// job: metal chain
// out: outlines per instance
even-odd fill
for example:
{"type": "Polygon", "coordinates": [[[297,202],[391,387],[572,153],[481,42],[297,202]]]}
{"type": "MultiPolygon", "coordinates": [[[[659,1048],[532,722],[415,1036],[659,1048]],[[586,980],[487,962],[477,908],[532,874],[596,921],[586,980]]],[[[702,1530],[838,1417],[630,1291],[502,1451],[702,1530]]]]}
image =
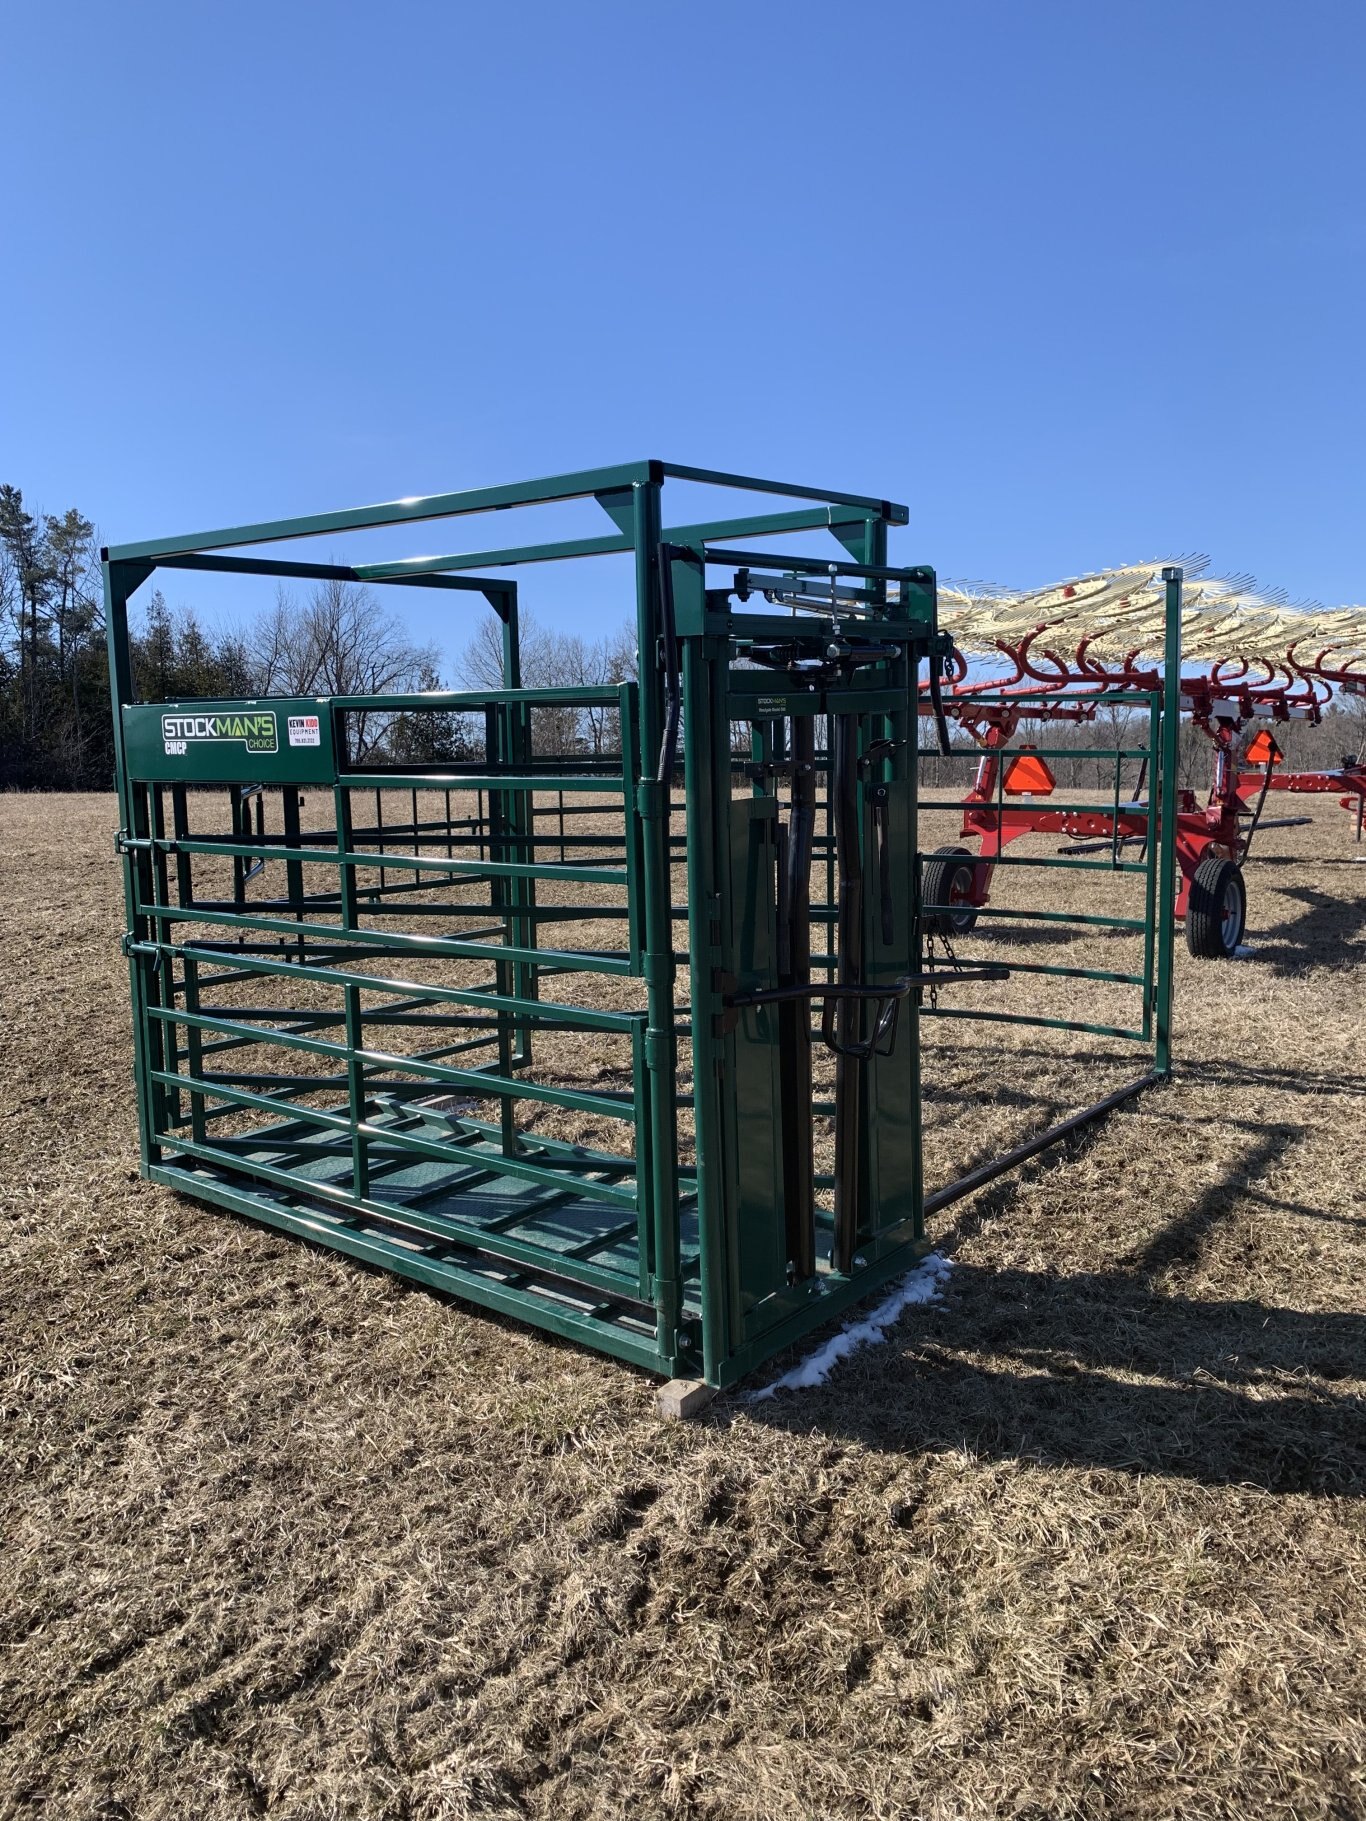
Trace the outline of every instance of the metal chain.
{"type": "MultiPolygon", "coordinates": [[[[927,927],[925,935],[924,972],[931,977],[928,992],[928,1003],[931,1011],[937,1010],[938,998],[937,982],[935,977],[939,964],[936,954],[936,931],[927,927]]],[[[938,945],[942,952],[942,962],[952,972],[960,972],[965,964],[957,957],[947,932],[941,930],[937,936],[938,945]]]]}

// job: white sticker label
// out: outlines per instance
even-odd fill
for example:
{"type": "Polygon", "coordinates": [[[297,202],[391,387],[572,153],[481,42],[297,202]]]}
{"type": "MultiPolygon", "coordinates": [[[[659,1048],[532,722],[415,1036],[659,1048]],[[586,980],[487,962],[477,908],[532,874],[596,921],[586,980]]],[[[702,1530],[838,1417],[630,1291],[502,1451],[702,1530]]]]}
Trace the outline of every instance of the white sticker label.
{"type": "Polygon", "coordinates": [[[288,721],[288,744],[292,747],[320,747],[320,721],[318,716],[289,716],[288,721]]]}

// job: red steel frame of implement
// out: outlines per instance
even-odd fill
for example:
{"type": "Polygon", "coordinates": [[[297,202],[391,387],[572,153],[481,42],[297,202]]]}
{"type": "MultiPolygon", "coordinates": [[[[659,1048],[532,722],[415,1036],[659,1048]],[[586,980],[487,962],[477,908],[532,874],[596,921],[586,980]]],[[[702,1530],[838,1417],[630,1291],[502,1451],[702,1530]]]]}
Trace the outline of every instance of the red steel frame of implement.
{"type": "MultiPolygon", "coordinates": [[[[1143,773],[1129,801],[1122,801],[1118,777],[1110,806],[1052,802],[1053,782],[1045,765],[1026,791],[1016,782],[1027,747],[1009,746],[1022,721],[1093,722],[1117,689],[1154,688],[1162,672],[1134,650],[1109,665],[1090,654],[1094,633],[1077,638],[1075,620],[1069,628],[1070,655],[1046,622],[997,645],[1012,671],[989,684],[971,682],[961,653],[943,706],[949,717],[967,730],[982,753],[972,788],[962,800],[961,836],[978,841],[978,858],[956,901],[980,910],[989,903],[993,872],[1007,846],[1029,834],[1055,833],[1082,845],[1061,849],[1065,854],[1143,846],[1148,840],[1148,804],[1141,800],[1143,773]],[[1058,692],[1050,701],[1031,693],[1039,684],[1058,692]]],[[[1214,771],[1208,800],[1201,806],[1192,790],[1179,791],[1175,811],[1179,879],[1172,906],[1177,921],[1186,921],[1200,869],[1221,861],[1241,867],[1259,827],[1294,825],[1301,817],[1265,823],[1262,813],[1269,791],[1335,795],[1355,817],[1358,840],[1366,823],[1366,756],[1346,757],[1339,771],[1287,772],[1246,759],[1239,770],[1240,734],[1253,719],[1319,721],[1334,686],[1366,693],[1354,660],[1335,670],[1330,649],[1299,661],[1292,645],[1280,666],[1253,659],[1218,659],[1202,674],[1181,676],[1181,708],[1213,744],[1214,771]]]]}

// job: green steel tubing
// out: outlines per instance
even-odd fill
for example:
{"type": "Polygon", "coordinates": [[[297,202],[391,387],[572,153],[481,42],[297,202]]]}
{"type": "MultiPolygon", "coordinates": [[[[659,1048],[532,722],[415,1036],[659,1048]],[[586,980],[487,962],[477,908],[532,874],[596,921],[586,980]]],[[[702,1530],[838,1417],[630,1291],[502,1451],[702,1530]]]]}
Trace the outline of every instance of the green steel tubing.
{"type": "Polygon", "coordinates": [[[110,562],[127,562],[402,524],[586,497],[649,488],[656,498],[666,476],[732,489],[821,501],[888,516],[893,523],[907,523],[907,508],[860,496],[653,461],[643,461],[549,477],[536,481],[400,500],[370,506],[227,528],[112,547],[107,554],[110,562]]]}
{"type": "Polygon", "coordinates": [[[728,1277],[724,1245],[726,1186],[724,1122],[719,1102],[724,1051],[715,1033],[715,975],[721,964],[718,842],[721,822],[716,803],[715,750],[718,739],[718,690],[716,641],[689,640],[684,653],[683,687],[693,734],[684,745],[685,789],[692,811],[694,837],[687,846],[687,871],[692,942],[685,962],[691,965],[691,997],[699,1015],[689,1020],[688,1034],[693,1046],[693,1093],[675,1095],[675,1105],[693,1105],[695,1119],[699,1266],[711,1319],[703,1323],[703,1371],[715,1383],[731,1346],[727,1311],[728,1277]]]}
{"type": "MultiPolygon", "coordinates": [[[[1083,761],[1117,759],[1140,759],[1152,757],[1149,748],[1057,748],[1038,746],[985,748],[974,743],[955,745],[946,755],[934,747],[918,749],[917,756],[922,760],[980,762],[983,756],[1014,757],[1027,750],[1030,756],[1045,759],[1083,761]]],[[[950,804],[921,804],[925,808],[962,808],[960,800],[950,804]]],[[[1108,707],[1117,699],[1107,696],[1102,699],[1108,707]]],[[[1151,697],[1145,696],[1134,700],[1146,704],[1151,697]]],[[[1045,799],[1035,798],[1033,802],[1042,803],[1045,799]]]]}
{"type": "MultiPolygon", "coordinates": [[[[457,1162],[476,1155],[481,1171],[560,1190],[566,1196],[605,1202],[633,1209],[637,1206],[637,1192],[584,1175],[574,1182],[561,1171],[537,1164],[532,1154],[507,1155],[492,1150],[453,1156],[451,1146],[423,1140],[351,1114],[349,1107],[345,1114],[315,1107],[293,1107],[294,1123],[302,1123],[351,1138],[352,1145],[382,1139],[393,1148],[410,1151],[415,1157],[441,1162],[457,1162]]],[[[250,1090],[210,1079],[196,1082],[185,1076],[171,1077],[159,1072],[166,1080],[178,1082],[183,1090],[225,1100],[240,1108],[269,1111],[278,1110],[280,1102],[250,1090]]],[[[171,1149],[189,1150],[187,1142],[167,1130],[161,1135],[171,1149]]],[[[261,1149],[270,1149],[269,1134],[262,1134],[261,1149]]],[[[357,1206],[366,1200],[364,1192],[357,1192],[357,1206]]]]}
{"type": "MultiPolygon", "coordinates": [[[[618,704],[618,687],[614,686],[571,686],[524,689],[514,686],[482,691],[434,691],[372,695],[341,695],[328,698],[335,709],[343,710],[414,712],[426,709],[462,709],[483,711],[487,707],[522,708],[573,706],[613,708],[618,704]]],[[[411,774],[419,780],[417,788],[432,788],[432,773],[424,771],[411,774]]],[[[497,778],[493,787],[503,788],[503,779],[497,778]]],[[[548,762],[558,765],[566,761],[558,758],[548,762]]],[[[375,774],[387,778],[388,771],[375,774]]],[[[461,775],[458,766],[452,775],[461,775]]]]}
{"type": "MultiPolygon", "coordinates": [[[[1035,796],[1020,798],[1006,796],[1001,803],[994,797],[990,803],[965,802],[961,799],[938,801],[921,799],[920,808],[925,811],[948,811],[968,814],[1001,808],[1007,813],[1014,809],[1062,814],[1080,814],[1112,817],[1113,806],[1110,801],[1090,802],[1058,802],[1051,797],[1035,796]]],[[[1127,820],[1146,821],[1148,814],[1147,806],[1121,804],[1120,812],[1127,820]]],[[[1009,758],[1013,756],[1008,749],[993,749],[988,756],[1009,758]]],[[[1111,756],[1087,751],[1086,759],[1111,756]]],[[[985,749],[978,749],[975,755],[979,760],[984,756],[985,749]]],[[[1037,756],[1032,749],[1028,749],[1030,757],[1037,756]]],[[[1002,765],[997,772],[1005,771],[1002,765]]]]}
{"type": "Polygon", "coordinates": [[[1163,569],[1166,614],[1163,687],[1164,706],[1162,750],[1161,805],[1159,828],[1160,867],[1158,887],[1156,995],[1154,1009],[1156,1028],[1155,1071],[1164,1080],[1171,1074],[1171,1037],[1174,954],[1175,905],[1177,882],[1175,839],[1176,832],[1180,710],[1180,675],[1182,659],[1182,569],[1175,566],[1163,569]]]}
{"type": "Polygon", "coordinates": [[[607,795],[623,795],[624,786],[620,774],[515,774],[501,775],[496,773],[464,774],[453,771],[426,774],[407,772],[392,775],[370,772],[340,772],[339,781],[346,789],[381,790],[440,789],[479,791],[540,792],[548,794],[556,791],[591,792],[607,795]]]}
{"type": "MultiPolygon", "coordinates": [[[[533,1100],[615,1119],[630,1119],[633,1096],[623,1091],[598,1092],[545,1086],[522,1077],[452,1068],[416,1056],[369,1049],[349,1032],[347,1045],[270,1026],[254,1028],[251,1041],[345,1061],[350,1057],[363,1067],[407,1072],[484,1095],[533,1100]]],[[[232,1020],[213,1018],[159,1005],[148,1009],[155,1020],[194,1026],[202,1030],[237,1032],[232,1020]]],[[[347,992],[364,990],[363,977],[357,976],[357,985],[347,992]]],[[[366,1021],[363,1011],[355,1014],[358,1027],[366,1021]]]]}
{"type": "Polygon", "coordinates": [[[148,1169],[149,1179],[191,1197],[210,1200],[257,1221],[507,1315],[658,1373],[669,1369],[650,1337],[547,1296],[537,1297],[520,1286],[506,1285],[463,1264],[457,1256],[424,1254],[396,1242],[388,1233],[360,1231],[353,1220],[340,1219],[318,1208],[288,1208],[279,1201],[239,1190],[208,1173],[161,1165],[148,1169]]]}
{"type": "Polygon", "coordinates": [[[1001,854],[989,857],[991,866],[1053,870],[1093,871],[1111,875],[1117,872],[1138,875],[1145,872],[1145,862],[1120,862],[1117,866],[1106,860],[1087,860],[1048,856],[1018,856],[1001,854]]]}
{"type": "MultiPolygon", "coordinates": [[[[627,885],[628,876],[625,868],[562,865],[557,862],[502,862],[448,859],[443,856],[412,856],[392,852],[378,853],[298,848],[290,850],[290,860],[300,865],[338,865],[368,869],[382,867],[454,878],[464,877],[510,879],[543,878],[552,882],[627,885]]],[[[165,855],[179,852],[257,858],[284,858],[283,850],[265,852],[259,845],[192,839],[181,841],[168,839],[150,841],[153,852],[165,855]]]]}
{"type": "MultiPolygon", "coordinates": [[[[835,849],[829,754],[816,755],[813,981],[845,964],[860,935],[871,980],[897,977],[918,940],[916,851],[916,805],[920,659],[942,659],[933,569],[888,566],[887,529],[908,514],[885,500],[649,461],[116,548],[104,564],[142,1167],[150,1178],[657,1370],[729,1383],[856,1302],[924,1251],[919,1017],[966,1017],[1134,1039],[1139,1033],[1105,1025],[906,1003],[892,1056],[841,1066],[836,1104],[798,1093],[778,1054],[780,1021],[752,1011],[735,1020],[731,969],[762,986],[780,966],[775,863],[786,835],[783,771],[794,717],[849,717],[842,853],[863,874],[860,929],[841,927],[830,878],[835,849]],[[432,586],[490,604],[501,622],[503,689],[194,705],[136,703],[129,651],[127,602],[160,565],[225,574],[432,586]],[[483,567],[616,552],[632,554],[640,683],[577,690],[521,689],[518,586],[483,567]],[[234,548],[579,498],[606,514],[604,535],[399,562],[309,563],[234,548]],[[429,769],[348,763],[348,714],[482,714],[485,757],[429,769]],[[789,1218],[787,1186],[799,1176],[803,1121],[839,1111],[846,1186],[839,1273],[789,1250],[806,1232],[789,1218]],[[532,1048],[558,1032],[629,1039],[629,1092],[532,1080],[532,1048]],[[664,483],[678,480],[781,496],[780,509],[662,529],[664,483]],[[613,718],[611,752],[541,758],[532,738],[545,708],[613,718]],[[626,1125],[631,1141],[605,1150],[542,1138],[515,1116],[523,1102],[626,1125]],[[540,998],[556,975],[638,979],[642,1010],[602,1011],[540,998]],[[830,611],[874,657],[841,659],[814,690],[764,647],[794,642],[807,662],[828,662],[830,611]],[[829,531],[847,553],[833,560],[768,549],[777,533],[829,531]],[[624,947],[542,947],[543,937],[603,922],[624,947]],[[393,977],[445,962],[474,963],[468,987],[393,977]],[[749,722],[771,771],[749,772],[732,748],[733,729],[749,722]],[[329,828],[305,829],[299,787],[322,792],[329,828]],[[491,1118],[421,1104],[445,1089],[471,1097],[491,1118]],[[199,784],[229,788],[230,818],[203,815],[199,784]],[[681,1110],[692,1110],[697,1161],[679,1159],[681,1110]],[[676,678],[686,733],[667,765],[676,678]],[[800,596],[789,613],[759,599],[765,585],[800,596]],[[284,1005],[295,986],[328,996],[322,1005],[284,1005]],[[677,968],[691,969],[689,1005],[673,1003],[677,968]],[[679,1088],[681,1044],[692,1045],[689,1092],[679,1088]],[[576,903],[580,888],[614,903],[576,903]],[[687,790],[670,801],[680,763],[687,790]]],[[[1158,872],[1171,862],[1175,679],[1164,684],[1162,819],[1142,865],[1009,855],[999,865],[1146,873],[1146,918],[984,908],[980,916],[1143,935],[1144,973],[1025,962],[1018,972],[1142,988],[1145,1021],[1169,1032],[1170,942],[1163,949],[1158,872]]],[[[1047,803],[1058,815],[1150,816],[1121,802],[1121,762],[1141,749],[1116,745],[1108,801],[1047,803]]],[[[1153,691],[1106,695],[1144,703],[1157,734],[1153,691]]],[[[830,1215],[810,1213],[822,1247],[833,1240],[830,1215]]],[[[1057,692],[1003,696],[1023,712],[1057,692]]]]}
{"type": "MultiPolygon", "coordinates": [[[[611,1174],[636,1176],[639,1161],[633,1155],[604,1151],[551,1138],[537,1132],[526,1135],[534,1156],[543,1156],[545,1167],[563,1171],[585,1167],[611,1174]]],[[[500,1126],[462,1114],[446,1113],[418,1102],[407,1104],[407,1113],[427,1124],[435,1124],[449,1129],[452,1142],[475,1142],[482,1138],[493,1139],[499,1135],[500,1126]]],[[[369,1097],[378,1104],[386,1104],[391,1098],[399,1108],[406,1105],[401,1085],[398,1090],[384,1090],[369,1097]]]]}
{"type": "MultiPolygon", "coordinates": [[[[309,1189],[345,1200],[344,1204],[449,1243],[469,1246],[498,1259],[538,1270],[551,1264],[554,1255],[531,1243],[518,1241],[450,1214],[425,1214],[405,1200],[391,1202],[372,1196],[349,1197],[327,1178],[307,1178],[309,1189]]],[[[437,1192],[458,1189],[465,1178],[493,1176],[511,1161],[496,1153],[470,1150],[464,1152],[368,1123],[364,1132],[373,1150],[389,1149],[408,1159],[419,1158],[451,1164],[455,1174],[437,1192]]],[[[528,1200],[515,1211],[517,1221],[532,1218],[577,1195],[634,1209],[634,1196],[614,1185],[585,1179],[581,1186],[519,1158],[518,1177],[548,1191],[541,1201],[528,1200]]],[[[623,1299],[635,1303],[634,1280],[617,1271],[576,1260],[575,1271],[560,1273],[568,1281],[614,1294],[624,1292],[623,1299]]],[[[299,1177],[256,1156],[237,1156],[238,1167],[276,1186],[298,1187],[299,1177]]],[[[169,1148],[211,1162],[214,1152],[193,1141],[167,1138],[169,1148]]],[[[317,1127],[350,1134],[346,1119],[312,1121],[317,1127]]],[[[274,1143],[266,1139],[257,1149],[270,1152],[274,1143]]],[[[329,1154],[313,1146],[313,1155],[320,1160],[329,1154]]],[[[242,1097],[238,1104],[250,1104],[250,1097],[242,1097]]]]}
{"type": "Polygon", "coordinates": [[[424,936],[408,932],[382,932],[331,924],[300,923],[293,919],[207,911],[197,904],[192,908],[139,906],[140,913],[188,923],[278,933],[298,938],[301,928],[307,937],[337,942],[348,950],[401,951],[414,955],[488,961],[520,960],[535,964],[553,963],[560,971],[578,971],[627,976],[637,975],[639,971],[628,958],[588,950],[545,950],[506,944],[493,944],[424,936]]]}
{"type": "Polygon", "coordinates": [[[968,1020],[1061,1030],[1139,1042],[1145,1041],[1144,1030],[1048,1017],[974,1009],[922,1006],[921,1017],[931,1018],[968,1020]]]}
{"type": "MultiPolygon", "coordinates": [[[[641,1028],[644,1014],[544,1001],[529,1003],[484,988],[430,985],[368,974],[359,978],[365,992],[407,995],[413,999],[467,1005],[477,1010],[514,1012],[534,1020],[544,1015],[560,1026],[633,1035],[641,1028]]],[[[290,979],[301,978],[344,988],[359,977],[326,966],[262,957],[250,971],[290,979]]],[[[219,952],[188,944],[175,945],[149,942],[135,946],[136,952],[154,958],[161,956],[207,961],[221,959],[219,952]]],[[[232,979],[245,977],[235,972],[232,979]]]]}
{"type": "Polygon", "coordinates": [[[1012,958],[1008,965],[1012,974],[1029,974],[1069,979],[1088,980],[1143,987],[1146,979],[1143,974],[1084,967],[1071,967],[1059,964],[1048,964],[1020,962],[1012,958]]]}
{"type": "MultiPolygon", "coordinates": [[[[655,690],[641,694],[639,728],[641,785],[637,794],[643,856],[643,957],[649,1015],[645,1041],[643,1082],[648,1083],[648,1105],[642,1125],[650,1153],[641,1160],[652,1198],[654,1288],[658,1313],[656,1343],[661,1357],[677,1359],[681,1308],[676,1093],[677,1056],[672,1034],[674,966],[671,941],[668,843],[671,779],[655,779],[653,769],[664,738],[664,716],[655,690]]],[[[633,485],[631,506],[634,548],[638,651],[651,654],[662,632],[661,573],[662,522],[659,480],[644,480],[633,485]]]]}
{"type": "MultiPolygon", "coordinates": [[[[1044,911],[992,906],[974,907],[976,917],[1008,921],[1035,922],[1140,932],[1146,927],[1143,919],[1118,917],[1066,911],[1044,911]]],[[[940,910],[958,907],[936,906],[940,910]]]]}

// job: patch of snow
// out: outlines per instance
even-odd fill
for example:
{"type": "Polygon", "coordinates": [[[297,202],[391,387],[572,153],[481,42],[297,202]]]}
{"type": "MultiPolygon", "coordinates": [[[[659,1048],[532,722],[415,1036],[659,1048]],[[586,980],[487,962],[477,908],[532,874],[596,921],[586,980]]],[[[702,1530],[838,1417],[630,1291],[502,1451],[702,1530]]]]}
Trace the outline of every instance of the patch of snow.
{"type": "Polygon", "coordinates": [[[415,1106],[457,1117],[466,1117],[478,1113],[482,1102],[470,1097],[451,1094],[428,1097],[415,1103],[415,1106]]]}
{"type": "Polygon", "coordinates": [[[1238,944],[1233,952],[1233,958],[1243,959],[1251,957],[1257,952],[1253,946],[1245,944],[1238,944]]]}
{"type": "Polygon", "coordinates": [[[775,1382],[750,1394],[749,1401],[756,1402],[771,1398],[780,1390],[814,1388],[825,1383],[836,1363],[864,1345],[882,1343],[888,1330],[910,1306],[932,1303],[940,1299],[944,1280],[952,1269],[951,1261],[938,1253],[928,1254],[865,1318],[845,1325],[838,1333],[775,1382]]]}

